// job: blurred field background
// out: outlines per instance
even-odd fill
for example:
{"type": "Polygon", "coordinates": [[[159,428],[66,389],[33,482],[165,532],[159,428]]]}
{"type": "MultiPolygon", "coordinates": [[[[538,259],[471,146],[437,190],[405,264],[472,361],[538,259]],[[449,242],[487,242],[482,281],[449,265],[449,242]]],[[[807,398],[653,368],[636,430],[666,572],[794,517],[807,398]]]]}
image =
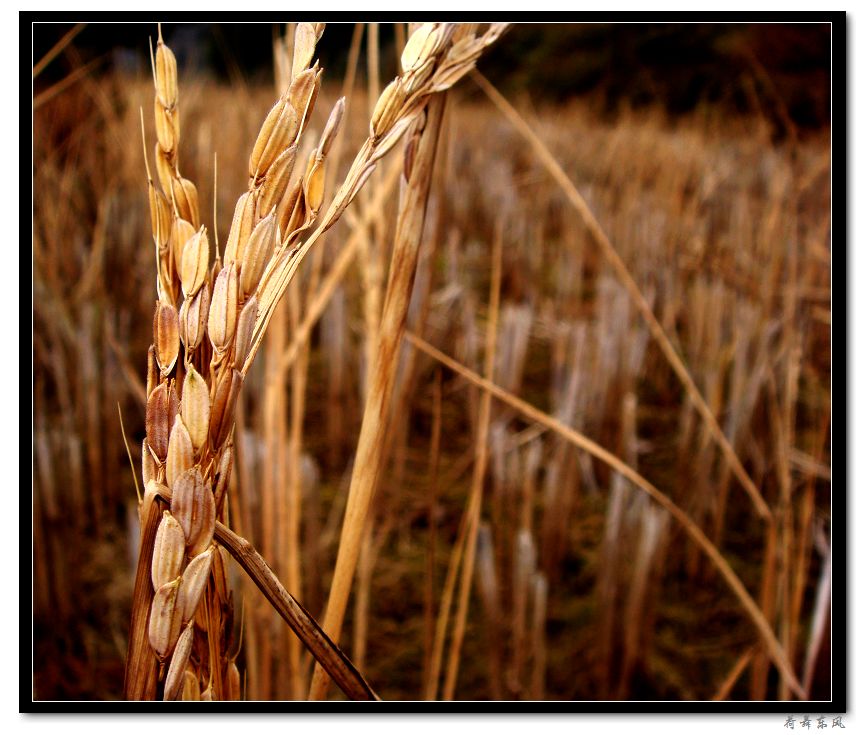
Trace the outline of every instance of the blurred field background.
{"type": "MultiPolygon", "coordinates": [[[[562,191],[518,132],[469,78],[450,94],[408,329],[478,374],[484,372],[486,325],[498,321],[492,381],[614,452],[674,500],[719,548],[761,608],[812,699],[829,697],[830,389],[829,28],[816,25],[709,26],[514,25],[479,68],[521,112],[587,201],[647,299],[772,513],[761,520],[619,281],[562,191]],[[501,238],[501,300],[494,315],[488,307],[495,239],[501,238]]],[[[119,407],[137,474],[144,431],[144,379],[156,289],[139,113],[143,107],[149,156],[155,140],[148,46],[155,25],[34,25],[33,377],[34,699],[115,699],[121,696],[138,528],[135,487],[120,428],[119,407]]],[[[454,694],[456,699],[776,699],[790,696],[737,599],[677,523],[625,478],[495,399],[484,444],[488,452],[475,570],[454,694]]],[[[291,365],[283,358],[312,300],[311,258],[244,387],[235,438],[238,455],[231,490],[232,525],[258,548],[293,594],[318,618],[327,596],[360,420],[377,290],[386,274],[398,196],[391,194],[291,365]]],[[[436,630],[449,568],[471,491],[482,393],[475,385],[405,343],[384,470],[368,526],[341,645],[383,699],[442,697],[433,671],[448,669],[449,641],[439,647],[436,630]]],[[[199,190],[203,223],[224,242],[258,128],[276,96],[273,58],[282,27],[164,25],[164,38],[177,54],[180,77],[181,166],[199,190]]],[[[367,132],[370,90],[393,78],[403,29],[333,24],[319,46],[325,81],[312,126],[319,130],[357,60],[343,133],[343,168],[367,132]]],[[[240,665],[248,699],[285,699],[305,695],[311,662],[294,663],[292,636],[254,588],[234,573],[235,608],[244,628],[240,665]]],[[[353,229],[348,216],[316,247],[327,274],[353,229]]],[[[353,208],[357,214],[384,184],[382,176],[353,208]]]]}

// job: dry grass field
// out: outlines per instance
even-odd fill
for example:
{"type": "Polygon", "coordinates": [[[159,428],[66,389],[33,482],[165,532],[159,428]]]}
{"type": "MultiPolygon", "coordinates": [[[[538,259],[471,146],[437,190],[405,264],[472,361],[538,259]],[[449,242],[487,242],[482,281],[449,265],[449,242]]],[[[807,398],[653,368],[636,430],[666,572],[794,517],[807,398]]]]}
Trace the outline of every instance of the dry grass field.
{"type": "MultiPolygon", "coordinates": [[[[734,115],[709,105],[673,116],[657,105],[602,110],[584,97],[550,104],[528,87],[502,101],[488,83],[470,73],[448,92],[431,95],[423,135],[409,127],[335,225],[316,240],[276,305],[229,417],[199,445],[185,386],[180,425],[190,449],[172,434],[165,469],[142,456],[145,436],[154,447],[153,391],[201,372],[205,403],[217,405],[224,365],[213,324],[201,348],[177,352],[176,314],[204,282],[216,296],[238,197],[250,190],[250,153],[274,101],[297,75],[290,37],[275,46],[277,80],[242,84],[178,70],[176,161],[197,190],[197,217],[210,243],[198,272],[177,254],[177,289],[154,321],[158,274],[148,196],[148,168],[158,187],[153,77],[106,68],[34,97],[33,342],[33,511],[34,699],[122,699],[141,533],[138,494],[153,477],[178,491],[193,464],[218,485],[216,519],[255,547],[288,592],[319,622],[381,699],[672,700],[828,698],[829,688],[830,417],[830,158],[828,129],[775,125],[783,102],[767,81],[754,87],[752,110],[734,115]],[[413,241],[418,248],[416,269],[399,259],[413,241]],[[156,338],[161,371],[148,367],[148,349],[156,338]],[[347,586],[344,616],[333,617],[340,586],[347,586]]],[[[205,600],[188,626],[191,652],[180,696],[260,700],[347,696],[314,670],[315,659],[237,563],[208,538],[205,600]]],[[[392,77],[380,75],[376,31],[359,27],[345,79],[325,72],[296,157],[307,210],[324,212],[368,135],[375,102],[392,77]],[[336,139],[319,144],[332,110],[343,94],[346,106],[336,139]],[[306,160],[325,149],[321,208],[306,160]]],[[[236,301],[224,308],[232,325],[255,288],[244,260],[236,301]]],[[[522,30],[514,26],[494,44],[518,43],[522,30]]],[[[174,580],[188,559],[184,556],[157,581],[174,580]]],[[[156,39],[156,29],[142,26],[141,45],[156,39]]]]}

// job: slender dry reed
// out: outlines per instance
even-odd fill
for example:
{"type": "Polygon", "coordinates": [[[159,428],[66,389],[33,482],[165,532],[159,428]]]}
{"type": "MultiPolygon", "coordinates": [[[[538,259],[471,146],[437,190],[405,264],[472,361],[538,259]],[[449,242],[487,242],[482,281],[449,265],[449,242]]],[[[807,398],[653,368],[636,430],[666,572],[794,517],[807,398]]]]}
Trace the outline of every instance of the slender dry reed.
{"type": "MultiPolygon", "coordinates": [[[[406,145],[405,164],[406,186],[397,222],[395,246],[379,329],[379,346],[370,369],[372,377],[370,381],[332,585],[323,626],[326,633],[338,639],[360,548],[366,517],[375,489],[388,421],[388,408],[396,372],[398,354],[414,278],[444,101],[439,95],[425,98],[425,104],[396,124],[405,129],[411,121],[416,124],[406,145]]],[[[383,91],[374,111],[371,127],[374,134],[378,126],[385,126],[412,98],[412,90],[427,77],[434,81],[429,91],[443,91],[470,70],[483,49],[500,35],[504,27],[494,26],[483,36],[476,38],[469,34],[470,29],[426,24],[416,29],[407,43],[401,58],[403,74],[392,81],[383,91]]],[[[328,679],[320,667],[316,667],[310,689],[310,699],[321,699],[327,693],[328,679]]]]}
{"type": "MultiPolygon", "coordinates": [[[[345,607],[364,530],[366,515],[376,484],[387,425],[387,411],[396,371],[398,350],[404,327],[416,266],[440,124],[445,100],[439,97],[434,99],[427,111],[426,120],[412,134],[411,145],[416,151],[408,173],[405,192],[397,224],[397,236],[380,328],[379,346],[370,369],[372,378],[368,384],[367,402],[359,440],[334,576],[324,622],[325,632],[338,639],[345,607]]],[[[310,691],[310,699],[322,699],[326,692],[328,681],[322,669],[316,666],[310,691]]]]}
{"type": "Polygon", "coordinates": [[[507,101],[483,76],[475,72],[472,77],[481,88],[527,140],[549,172],[562,188],[571,204],[575,208],[642,315],[652,335],[664,353],[677,376],[681,381],[690,399],[706,422],[730,466],[751,499],[758,514],[766,521],[770,518],[770,510],[755,484],[748,475],[714,415],[693,380],[689,372],[629,271],[585,201],[549,150],[513,107],[507,101]]]}
{"type": "Polygon", "coordinates": [[[413,345],[507,404],[516,409],[532,420],[543,424],[578,447],[588,452],[613,468],[650,496],[674,518],[711,561],[742,605],[766,645],[772,660],[797,696],[804,698],[805,693],[780,644],[762,612],[729,564],[700,528],[666,495],[633,469],[608,451],[583,435],[530,405],[461,365],[414,334],[409,333],[405,336],[413,345]]]}

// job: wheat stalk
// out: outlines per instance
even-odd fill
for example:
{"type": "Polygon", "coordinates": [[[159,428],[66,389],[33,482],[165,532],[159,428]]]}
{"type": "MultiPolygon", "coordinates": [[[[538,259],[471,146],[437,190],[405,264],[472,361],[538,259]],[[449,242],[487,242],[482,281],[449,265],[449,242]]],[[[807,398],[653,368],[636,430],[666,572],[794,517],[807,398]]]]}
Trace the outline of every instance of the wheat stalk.
{"type": "MultiPolygon", "coordinates": [[[[414,133],[414,140],[420,140],[414,180],[410,176],[397,224],[397,236],[383,314],[379,327],[379,341],[374,363],[370,367],[370,379],[367,383],[367,402],[361,429],[331,589],[323,625],[325,632],[338,639],[361,544],[367,515],[380,469],[387,423],[387,413],[397,366],[398,352],[414,276],[430,179],[429,173],[433,162],[444,101],[438,97],[431,105],[426,130],[420,124],[414,133]]],[[[326,693],[329,681],[320,666],[315,668],[310,689],[310,699],[322,699],[326,693]]]]}
{"type": "Polygon", "coordinates": [[[318,240],[339,218],[375,170],[379,161],[391,150],[425,109],[432,95],[447,90],[469,72],[484,49],[496,40],[505,29],[506,24],[494,24],[481,36],[464,36],[457,42],[451,43],[456,28],[454,24],[427,23],[417,29],[407,44],[402,57],[404,72],[385,87],[378,100],[370,124],[370,135],[361,146],[343,182],[337,191],[326,213],[320,218],[310,217],[283,236],[263,276],[259,287],[260,305],[251,349],[240,373],[246,373],[257,351],[274,310],[304,257],[318,240]]]}
{"type": "MultiPolygon", "coordinates": [[[[484,48],[498,38],[505,29],[505,25],[493,25],[481,36],[474,36],[474,28],[463,27],[459,30],[452,24],[424,24],[416,29],[408,41],[401,57],[403,72],[384,89],[375,107],[370,127],[371,136],[362,147],[340,192],[336,194],[330,212],[339,213],[356,184],[368,178],[382,149],[391,147],[409,125],[416,123],[413,136],[406,145],[406,187],[397,222],[397,233],[378,336],[378,344],[366,401],[335,569],[323,627],[327,634],[338,640],[360,548],[366,516],[376,487],[387,431],[388,414],[402,336],[414,277],[443,105],[440,96],[429,100],[432,94],[444,91],[471,69],[484,48]],[[426,120],[420,119],[428,102],[429,108],[426,120]]],[[[322,699],[327,692],[328,679],[321,667],[316,666],[310,688],[310,699],[322,699]]]]}
{"type": "MultiPolygon", "coordinates": [[[[386,88],[375,107],[368,137],[323,218],[318,217],[324,198],[325,164],[344,112],[344,98],[336,102],[318,142],[294,177],[295,159],[318,94],[321,72],[313,58],[324,24],[299,23],[295,32],[291,83],[267,115],[249,157],[249,190],[238,199],[223,256],[217,252],[211,267],[208,231],[200,225],[196,187],[180,175],[178,163],[179,133],[177,64],[160,33],[153,61],[159,190],[147,169],[152,228],[156,254],[158,300],[153,318],[153,343],[148,354],[146,427],[141,463],[146,491],[139,513],[144,527],[139,553],[125,684],[126,698],[153,699],[162,681],[162,698],[233,699],[240,697],[239,672],[229,649],[234,619],[226,572],[227,559],[213,541],[217,522],[228,521],[227,487],[233,463],[234,411],[245,375],[254,358],[277,305],[309,249],[351,203],[380,160],[423,114],[433,94],[447,89],[470,69],[477,57],[505,28],[493,25],[483,36],[455,35],[453,25],[426,24],[415,31],[403,54],[404,73],[386,88]],[[170,507],[159,515],[157,498],[171,497],[170,507]]],[[[409,286],[414,269],[403,275],[409,286]]],[[[425,159],[419,158],[417,168],[422,172],[425,159]]]]}
{"type": "Polygon", "coordinates": [[[233,459],[231,442],[235,405],[244,378],[234,366],[243,364],[249,350],[258,307],[256,288],[282,229],[313,219],[321,202],[324,158],[341,121],[341,100],[337,105],[303,175],[290,182],[298,141],[308,123],[320,81],[320,71],[309,63],[324,26],[303,24],[298,27],[292,83],[270,112],[258,136],[249,162],[250,186],[237,205],[223,261],[217,253],[212,269],[207,231],[198,224],[197,196],[192,185],[180,176],[177,164],[179,129],[176,61],[160,36],[154,60],[157,128],[157,169],[163,190],[169,190],[172,206],[148,175],[154,241],[156,245],[159,299],[154,317],[154,339],[148,366],[147,433],[142,456],[146,494],[140,515],[148,521],[155,496],[171,494],[171,509],[164,512],[153,540],[143,536],[136,587],[130,660],[136,663],[127,670],[127,697],[152,699],[155,693],[153,656],[160,662],[158,679],[164,679],[163,698],[238,699],[239,677],[234,660],[226,655],[233,622],[223,555],[212,542],[216,519],[227,520],[226,492],[233,459]],[[145,608],[151,609],[146,632],[152,655],[140,650],[145,608]],[[151,558],[152,601],[143,580],[147,557],[151,558]],[[174,303],[181,293],[184,298],[179,313],[174,303]]]}

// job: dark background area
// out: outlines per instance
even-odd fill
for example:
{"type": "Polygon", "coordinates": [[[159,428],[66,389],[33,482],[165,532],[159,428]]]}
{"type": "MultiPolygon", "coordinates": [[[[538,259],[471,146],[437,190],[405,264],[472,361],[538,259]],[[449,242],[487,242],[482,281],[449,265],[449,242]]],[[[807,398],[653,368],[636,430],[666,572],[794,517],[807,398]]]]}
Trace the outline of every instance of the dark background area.
{"type": "MultiPolygon", "coordinates": [[[[681,24],[601,23],[593,24],[516,24],[508,31],[507,43],[496,44],[478,66],[507,94],[526,93],[535,101],[561,102],[576,96],[593,98],[605,112],[613,113],[621,106],[660,106],[673,115],[693,112],[707,106],[719,106],[729,114],[759,113],[771,120],[782,134],[792,124],[805,130],[825,127],[830,121],[830,23],[762,24],[681,24]]],[[[162,25],[165,38],[177,54],[181,75],[205,74],[235,82],[273,78],[271,41],[280,28],[275,24],[166,24],[162,25]]],[[[156,29],[152,23],[91,23],[75,39],[76,62],[93,63],[95,74],[113,69],[135,73],[149,69],[147,37],[155,39],[156,29]]],[[[318,49],[321,62],[336,79],[343,74],[353,23],[329,23],[318,49]]],[[[38,22],[33,27],[33,60],[38,62],[73,25],[38,22]]],[[[382,75],[396,74],[393,24],[380,23],[382,75]]],[[[73,71],[75,63],[62,55],[35,80],[36,94],[73,71]]]]}

